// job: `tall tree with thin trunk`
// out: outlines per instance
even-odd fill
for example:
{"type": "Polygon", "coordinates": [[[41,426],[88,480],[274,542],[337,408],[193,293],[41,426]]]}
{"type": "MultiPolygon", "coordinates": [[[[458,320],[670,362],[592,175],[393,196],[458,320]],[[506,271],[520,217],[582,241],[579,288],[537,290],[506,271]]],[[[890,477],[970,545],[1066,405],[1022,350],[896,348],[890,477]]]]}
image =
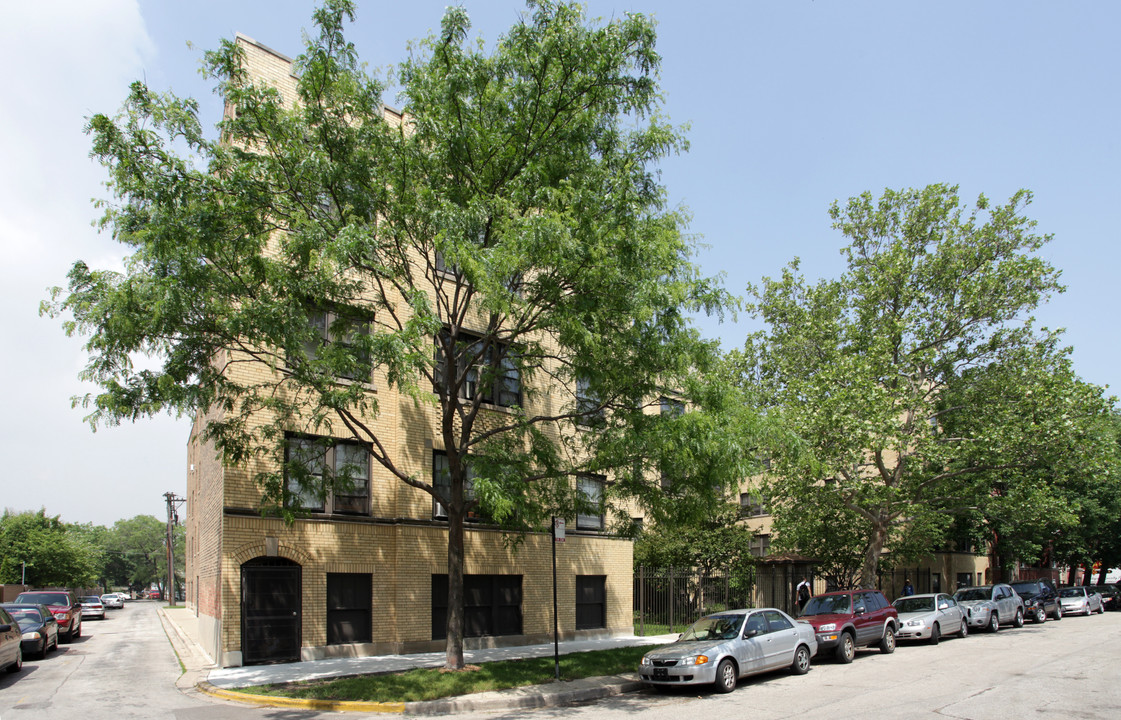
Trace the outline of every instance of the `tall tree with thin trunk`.
{"type": "Polygon", "coordinates": [[[971,208],[962,203],[955,186],[933,185],[918,190],[886,191],[877,199],[868,192],[830,208],[835,227],[851,242],[842,252],[848,266],[840,278],[808,283],[795,260],[780,276],[749,289],[755,299],[753,310],[768,328],[749,338],[742,356],[744,384],[755,387],[772,417],[781,418],[798,441],[778,450],[774,491],[777,503],[815,503],[824,508],[839,504],[860,519],[868,533],[859,582],[873,585],[883,550],[903,528],[921,528],[936,538],[949,521],[945,509],[973,502],[971,474],[1022,462],[1021,458],[975,451],[986,444],[985,427],[970,436],[956,437],[942,431],[950,416],[964,409],[940,404],[944,394],[966,371],[998,361],[1012,350],[1037,343],[1028,315],[1052,293],[1061,291],[1056,270],[1037,253],[1049,239],[1034,232],[1035,223],[1023,215],[1032,195],[1022,190],[998,206],[981,195],[971,208]]]}
{"type": "MultiPolygon", "coordinates": [[[[277,507],[290,516],[294,499],[322,497],[328,484],[347,485],[349,464],[334,477],[308,470],[318,457],[315,445],[292,443],[291,434],[354,439],[397,480],[431,496],[448,514],[448,668],[463,667],[464,521],[475,510],[517,529],[541,529],[551,512],[570,516],[588,502],[573,477],[580,472],[639,477],[651,464],[635,427],[662,422],[650,406],[669,387],[695,408],[709,396],[689,397],[715,352],[688,324],[689,311],[724,309],[729,298],[718,284],[697,274],[682,213],[667,208],[656,170],[659,160],[686,147],[684,137],[661,116],[654,23],[643,15],[625,14],[609,22],[588,21],[577,4],[537,1],[489,51],[473,40],[464,8],[449,7],[437,34],[421,42],[396,71],[405,115],[396,123],[383,112],[382,83],[366,73],[342,29],[354,9],[348,0],[329,0],[315,14],[316,29],[296,64],[298,95],[291,99],[246,73],[243,50],[233,41],[206,55],[206,69],[227,104],[218,141],[203,133],[195,103],[136,84],[120,117],[92,117],[93,154],[108,169],[112,194],[101,224],[131,250],[123,271],[96,270],[78,261],[46,312],[73,314],[66,331],[88,334],[88,364],[82,375],[101,389],[85,400],[94,424],[110,424],[167,411],[196,414],[228,463],[246,463],[265,450],[272,468],[257,478],[277,507]],[[399,410],[434,417],[433,438],[446,450],[446,483],[418,473],[404,451],[378,434],[378,415],[399,410]],[[384,408],[368,380],[404,399],[397,408],[384,408]],[[133,364],[140,353],[155,359],[143,367],[133,364]]],[[[648,493],[651,484],[634,481],[609,485],[604,502],[620,491],[648,493]]]]}

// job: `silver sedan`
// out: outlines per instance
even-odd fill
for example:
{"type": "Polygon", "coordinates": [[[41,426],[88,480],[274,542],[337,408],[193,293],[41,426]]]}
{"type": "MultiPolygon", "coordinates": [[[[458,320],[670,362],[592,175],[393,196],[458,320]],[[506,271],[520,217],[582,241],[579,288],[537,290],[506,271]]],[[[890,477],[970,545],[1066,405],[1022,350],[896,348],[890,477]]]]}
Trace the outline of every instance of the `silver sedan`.
{"type": "Polygon", "coordinates": [[[718,692],[731,692],[740,677],[781,668],[788,668],[797,675],[808,671],[811,657],[817,653],[817,644],[812,626],[796,621],[781,610],[770,608],[733,610],[706,616],[689,627],[674,643],[645,654],[639,668],[640,677],[645,684],[655,687],[668,687],[684,685],[714,684],[718,692]]]}
{"type": "Polygon", "coordinates": [[[924,640],[937,645],[942,635],[955,634],[966,637],[968,633],[968,619],[964,610],[950,595],[943,593],[903,596],[892,603],[899,613],[899,629],[896,635],[898,640],[924,640]]]}
{"type": "Polygon", "coordinates": [[[1088,589],[1084,586],[1076,586],[1059,589],[1059,600],[1064,614],[1081,614],[1090,615],[1095,612],[1104,613],[1104,605],[1100,594],[1088,589]]]}

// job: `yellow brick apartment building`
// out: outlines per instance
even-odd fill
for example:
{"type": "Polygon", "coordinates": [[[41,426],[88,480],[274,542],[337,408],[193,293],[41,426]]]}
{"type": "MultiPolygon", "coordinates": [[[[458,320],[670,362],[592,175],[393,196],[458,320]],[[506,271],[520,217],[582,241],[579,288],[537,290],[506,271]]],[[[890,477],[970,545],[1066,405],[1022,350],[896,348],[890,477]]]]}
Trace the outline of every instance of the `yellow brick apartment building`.
{"type": "MultiPolygon", "coordinates": [[[[369,457],[368,450],[340,435],[319,463],[345,462],[361,469],[352,488],[303,505],[311,511],[290,524],[261,514],[262,492],[254,480],[258,473],[277,469],[262,455],[248,465],[227,465],[202,433],[210,417],[197,417],[189,440],[186,521],[186,603],[198,617],[204,647],[220,666],[339,657],[443,650],[445,642],[448,530],[443,508],[426,493],[402,482],[369,457]]],[[[473,521],[465,532],[466,647],[543,642],[552,638],[552,542],[549,534],[531,534],[513,548],[497,528],[473,521]]],[[[561,638],[623,634],[632,632],[632,542],[608,535],[603,514],[568,518],[565,542],[556,544],[558,617],[561,638]]],[[[400,394],[375,370],[367,391],[376,394],[380,412],[364,419],[409,472],[436,482],[445,470],[436,408],[400,394]]],[[[286,99],[295,96],[292,60],[250,39],[238,36],[250,74],[277,87],[286,99]]],[[[529,401],[548,411],[560,394],[542,392],[529,401]]],[[[228,372],[270,373],[268,366],[257,362],[228,372]]],[[[503,413],[499,398],[484,412],[503,413]]],[[[400,122],[400,116],[386,108],[387,120],[400,122]]]]}

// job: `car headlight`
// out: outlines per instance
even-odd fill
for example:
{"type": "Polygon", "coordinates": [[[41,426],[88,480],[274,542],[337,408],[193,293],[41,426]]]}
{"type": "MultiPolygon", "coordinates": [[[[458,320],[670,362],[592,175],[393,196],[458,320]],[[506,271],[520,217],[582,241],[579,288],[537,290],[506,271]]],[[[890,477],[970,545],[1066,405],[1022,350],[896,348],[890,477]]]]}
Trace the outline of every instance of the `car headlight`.
{"type": "Polygon", "coordinates": [[[821,625],[818,629],[819,632],[830,632],[836,630],[836,623],[828,623],[821,625]]]}
{"type": "Polygon", "coordinates": [[[703,655],[699,655],[686,657],[682,659],[681,664],[685,666],[706,664],[709,660],[708,656],[701,654],[703,655]]]}
{"type": "Polygon", "coordinates": [[[641,665],[646,666],[652,666],[654,661],[648,656],[643,656],[641,661],[641,665]]]}
{"type": "Polygon", "coordinates": [[[925,621],[921,620],[911,620],[906,623],[907,626],[912,627],[921,627],[925,625],[925,621]]]}
{"type": "Polygon", "coordinates": [[[41,636],[38,631],[30,631],[22,633],[22,640],[38,640],[41,636]]]}

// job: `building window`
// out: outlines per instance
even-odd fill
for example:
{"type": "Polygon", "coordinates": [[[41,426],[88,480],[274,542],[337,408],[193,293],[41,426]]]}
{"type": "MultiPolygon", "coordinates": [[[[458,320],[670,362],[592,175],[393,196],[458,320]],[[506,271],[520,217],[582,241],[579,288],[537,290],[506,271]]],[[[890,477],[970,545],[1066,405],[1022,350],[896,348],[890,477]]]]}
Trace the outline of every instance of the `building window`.
{"type": "Polygon", "coordinates": [[[606,593],[605,586],[606,576],[584,576],[576,575],[576,585],[575,612],[576,629],[581,630],[606,628],[606,593]]]}
{"type": "Polygon", "coordinates": [[[605,421],[605,412],[601,406],[602,402],[589,388],[589,381],[585,378],[578,377],[576,381],[576,409],[577,415],[576,422],[580,425],[587,427],[602,427],[605,421]]]}
{"type": "Polygon", "coordinates": [[[768,500],[762,493],[750,492],[740,494],[740,513],[741,517],[756,517],[769,515],[768,500]]]}
{"type": "Polygon", "coordinates": [[[675,417],[683,415],[685,411],[685,406],[683,402],[677,399],[662,396],[659,400],[660,406],[660,414],[675,417]]]}
{"type": "MultiPolygon", "coordinates": [[[[464,575],[464,637],[471,637],[511,635],[522,635],[522,575],[464,575]]],[[[446,630],[448,601],[448,576],[432,574],[432,640],[446,639],[446,630]]]]}
{"type": "MultiPolygon", "coordinates": [[[[331,345],[347,348],[353,348],[359,336],[368,335],[370,331],[370,319],[361,317],[360,312],[353,310],[337,310],[313,309],[308,311],[308,319],[312,332],[312,337],[305,341],[302,348],[304,357],[310,361],[314,361],[320,358],[326,346],[331,345]]],[[[354,381],[369,382],[371,373],[369,354],[356,348],[345,365],[336,375],[341,378],[354,381]]]]}
{"type": "Polygon", "coordinates": [[[580,495],[586,506],[586,510],[577,514],[577,529],[604,530],[604,495],[605,477],[596,475],[581,475],[577,478],[580,495]]]}
{"type": "Polygon", "coordinates": [[[327,573],[327,605],[326,609],[327,631],[327,645],[372,642],[372,575],[357,573],[327,573]]]}
{"type": "MultiPolygon", "coordinates": [[[[444,451],[433,451],[433,485],[442,496],[449,497],[451,488],[450,470],[447,455],[444,451]]],[[[474,499],[473,483],[474,473],[469,460],[465,460],[467,473],[465,491],[465,500],[469,502],[474,499]]],[[[433,519],[447,520],[447,509],[444,504],[433,498],[433,519]]],[[[486,519],[477,506],[473,509],[468,511],[466,520],[471,521],[480,521],[486,519]]]]}
{"type": "Polygon", "coordinates": [[[760,534],[754,536],[751,542],[750,551],[753,556],[761,558],[769,555],[771,540],[771,536],[766,534],[760,534]]]}
{"type": "MultiPolygon", "coordinates": [[[[471,401],[478,397],[483,402],[503,407],[510,407],[520,404],[520,375],[512,350],[508,344],[493,341],[488,343],[478,336],[461,332],[455,350],[457,377],[463,377],[458,389],[458,397],[471,401]]],[[[436,345],[436,375],[438,390],[447,386],[447,375],[448,364],[443,350],[449,339],[445,331],[438,339],[436,345]]]]}
{"type": "Polygon", "coordinates": [[[370,510],[370,456],[368,448],[359,443],[301,436],[289,436],[286,448],[286,483],[285,506],[315,512],[368,515],[370,510]]]}

